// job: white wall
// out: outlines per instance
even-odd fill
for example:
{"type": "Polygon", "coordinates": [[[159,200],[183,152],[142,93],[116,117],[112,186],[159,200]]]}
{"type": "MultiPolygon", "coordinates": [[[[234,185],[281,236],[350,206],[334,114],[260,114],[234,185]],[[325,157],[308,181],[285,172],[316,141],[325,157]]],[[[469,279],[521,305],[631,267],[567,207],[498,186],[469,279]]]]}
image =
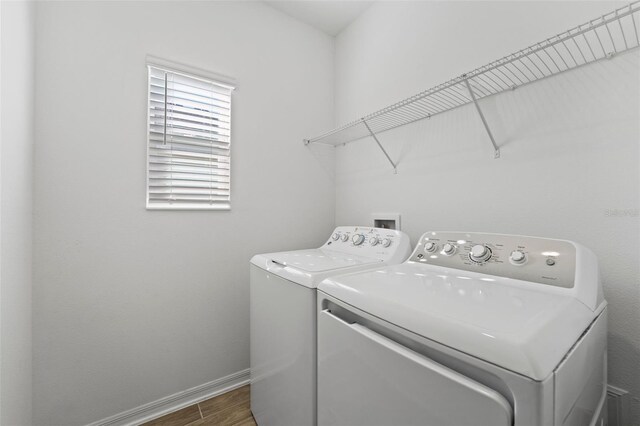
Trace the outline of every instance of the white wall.
{"type": "Polygon", "coordinates": [[[248,262],[253,253],[320,245],[333,226],[334,190],[330,162],[302,144],[302,139],[333,125],[333,40],[258,2],[43,2],[37,6],[37,86],[35,178],[34,386],[35,424],[84,424],[248,368],[249,362],[248,262]],[[238,88],[233,97],[232,212],[189,212],[145,211],[146,81],[145,55],[149,54],[237,78],[238,88]]]}
{"type": "MultiPolygon", "coordinates": [[[[639,55],[636,51],[481,102],[502,151],[502,159],[494,160],[490,142],[472,105],[379,136],[399,165],[397,176],[372,140],[363,140],[337,148],[336,185],[336,224],[368,223],[372,212],[401,212],[403,229],[416,241],[425,230],[465,230],[525,234],[570,239],[592,248],[598,254],[610,309],[609,360],[610,382],[632,392],[633,418],[630,424],[640,424],[640,351],[639,194],[639,55]],[[626,216],[608,216],[606,210],[631,209],[626,216]]],[[[379,2],[336,38],[336,123],[347,122],[621,6],[622,3],[577,2],[379,2]]]]}
{"type": "Polygon", "coordinates": [[[32,237],[33,135],[34,81],[34,8],[32,2],[4,2],[0,3],[1,51],[0,105],[1,139],[0,159],[0,293],[0,425],[30,425],[32,417],[32,354],[31,347],[32,237]]]}

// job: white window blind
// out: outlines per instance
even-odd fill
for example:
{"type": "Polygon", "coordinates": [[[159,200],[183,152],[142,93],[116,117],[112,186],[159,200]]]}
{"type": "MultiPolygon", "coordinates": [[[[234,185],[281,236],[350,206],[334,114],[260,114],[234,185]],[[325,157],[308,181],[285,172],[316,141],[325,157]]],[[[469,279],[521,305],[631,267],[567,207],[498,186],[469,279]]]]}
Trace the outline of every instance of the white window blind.
{"type": "Polygon", "coordinates": [[[231,94],[233,86],[149,65],[148,141],[147,196],[147,209],[230,209],[231,94]]]}

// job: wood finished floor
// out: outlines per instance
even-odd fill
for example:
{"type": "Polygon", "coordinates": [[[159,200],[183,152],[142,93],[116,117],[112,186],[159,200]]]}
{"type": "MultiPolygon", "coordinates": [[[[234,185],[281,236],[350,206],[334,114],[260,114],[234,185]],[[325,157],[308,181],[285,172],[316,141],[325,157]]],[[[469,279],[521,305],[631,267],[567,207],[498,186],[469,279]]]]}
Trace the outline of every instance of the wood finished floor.
{"type": "Polygon", "coordinates": [[[237,389],[179,410],[143,424],[142,426],[252,426],[257,426],[250,410],[250,384],[237,389]]]}

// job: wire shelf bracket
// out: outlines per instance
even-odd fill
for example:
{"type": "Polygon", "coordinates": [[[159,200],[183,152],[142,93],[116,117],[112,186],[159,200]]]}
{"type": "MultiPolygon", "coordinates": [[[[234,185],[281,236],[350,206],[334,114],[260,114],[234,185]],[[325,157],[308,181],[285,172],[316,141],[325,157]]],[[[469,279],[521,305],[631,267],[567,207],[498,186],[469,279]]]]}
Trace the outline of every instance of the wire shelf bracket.
{"type": "Polygon", "coordinates": [[[480,118],[482,122],[489,137],[494,149],[494,158],[496,159],[500,158],[500,150],[495,141],[495,139],[492,133],[484,115],[477,100],[474,92],[472,87],[467,79],[465,79],[465,84],[469,92],[471,98],[474,104],[480,118]]]}
{"type": "Polygon", "coordinates": [[[394,169],[394,174],[397,174],[397,165],[396,165],[380,142],[375,133],[373,132],[368,124],[364,118],[363,117],[362,122],[369,132],[371,137],[372,137],[377,144],[378,146],[394,169]]]}
{"type": "Polygon", "coordinates": [[[377,138],[383,132],[421,120],[473,103],[494,148],[494,158],[500,158],[500,150],[481,108],[481,100],[556,75],[591,64],[640,47],[640,37],[638,31],[640,15],[640,0],[638,0],[604,15],[462,75],[351,122],[304,141],[305,145],[316,143],[338,146],[371,136],[397,172],[397,166],[377,138]]]}

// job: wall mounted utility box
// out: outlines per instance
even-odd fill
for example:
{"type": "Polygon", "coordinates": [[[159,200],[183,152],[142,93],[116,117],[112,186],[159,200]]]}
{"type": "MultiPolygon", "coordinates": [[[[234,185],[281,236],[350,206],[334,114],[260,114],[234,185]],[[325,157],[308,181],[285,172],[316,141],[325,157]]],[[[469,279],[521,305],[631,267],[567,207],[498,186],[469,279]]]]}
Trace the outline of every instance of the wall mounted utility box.
{"type": "Polygon", "coordinates": [[[373,226],[377,228],[381,228],[397,230],[401,230],[400,214],[394,213],[376,213],[372,214],[372,218],[373,226]]]}

